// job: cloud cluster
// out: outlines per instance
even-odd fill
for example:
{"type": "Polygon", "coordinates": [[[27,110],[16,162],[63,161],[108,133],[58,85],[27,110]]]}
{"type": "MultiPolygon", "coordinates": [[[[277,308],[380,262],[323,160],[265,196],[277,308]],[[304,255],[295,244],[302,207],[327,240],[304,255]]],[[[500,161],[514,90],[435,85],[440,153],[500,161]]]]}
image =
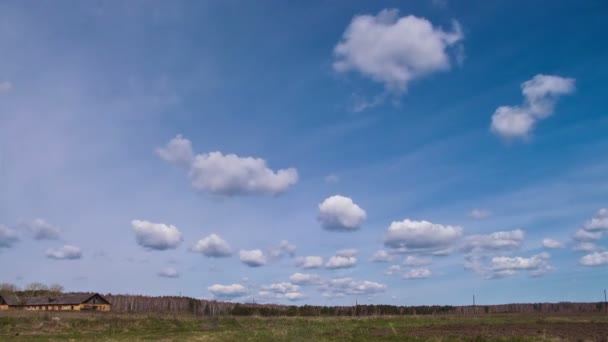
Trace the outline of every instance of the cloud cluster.
{"type": "Polygon", "coordinates": [[[523,242],[525,234],[521,229],[510,231],[500,231],[485,235],[472,235],[465,238],[463,249],[465,253],[480,253],[490,251],[501,251],[514,250],[520,248],[523,242]]]}
{"type": "Polygon", "coordinates": [[[539,276],[554,268],[547,262],[550,257],[548,253],[539,253],[541,254],[534,255],[528,258],[522,257],[492,257],[490,264],[491,277],[494,278],[502,277],[512,275],[519,271],[526,271],[533,276],[539,276]]]}
{"type": "Polygon", "coordinates": [[[156,153],[164,160],[170,162],[184,165],[190,168],[189,174],[193,187],[198,190],[207,192],[212,194],[228,196],[254,194],[277,194],[283,192],[293,185],[298,182],[298,174],[296,169],[290,168],[274,171],[268,167],[264,159],[249,157],[241,157],[235,154],[224,154],[220,151],[194,155],[190,141],[178,134],[162,148],[157,148],[156,153]]]}
{"type": "Polygon", "coordinates": [[[12,230],[4,225],[0,225],[0,248],[8,248],[12,247],[15,243],[19,241],[19,240],[16,233],[12,230]]]}
{"type": "Polygon", "coordinates": [[[366,218],[366,212],[354,202],[351,198],[339,195],[335,195],[325,199],[322,203],[319,204],[319,213],[318,218],[323,228],[330,231],[354,231],[360,228],[361,225],[366,218]]]}
{"type": "Polygon", "coordinates": [[[34,240],[54,240],[60,238],[60,230],[47,222],[44,219],[38,218],[30,220],[23,220],[18,223],[18,227],[26,231],[33,236],[34,240]]]}
{"type": "Polygon", "coordinates": [[[400,18],[397,9],[384,9],[376,15],[360,15],[354,17],[344,33],[342,39],[334,49],[335,60],[333,66],[337,72],[356,71],[363,75],[383,84],[388,91],[399,94],[407,91],[408,84],[413,80],[435,72],[448,70],[451,66],[450,57],[448,53],[449,48],[456,45],[464,39],[458,22],[453,21],[453,31],[445,31],[435,26],[427,19],[409,15],[400,18]]]}
{"type": "Polygon", "coordinates": [[[521,106],[502,106],[497,109],[492,116],[491,129],[493,132],[507,138],[527,137],[538,121],[546,118],[553,113],[555,104],[559,96],[570,94],[575,91],[575,80],[571,78],[565,78],[558,76],[538,74],[530,80],[526,81],[521,85],[522,93],[525,98],[525,103],[521,106]]]}
{"type": "Polygon", "coordinates": [[[46,256],[51,259],[60,260],[74,260],[82,258],[82,252],[80,248],[75,246],[69,245],[64,245],[63,247],[56,249],[48,249],[46,252],[46,256]]]}
{"type": "Polygon", "coordinates": [[[162,223],[154,223],[143,220],[133,220],[131,223],[136,236],[136,240],[138,244],[147,249],[154,250],[164,250],[177,248],[183,239],[181,233],[175,226],[162,223]]]}
{"type": "Polygon", "coordinates": [[[575,251],[588,252],[588,253],[593,252],[580,258],[579,263],[584,266],[594,266],[607,264],[606,259],[608,256],[608,252],[603,252],[604,248],[597,245],[596,241],[600,240],[607,231],[608,233],[608,208],[600,208],[591,219],[587,220],[575,234],[573,238],[579,242],[574,248],[575,251]]]}
{"type": "Polygon", "coordinates": [[[245,296],[249,291],[242,285],[238,284],[224,285],[219,284],[215,284],[208,287],[208,291],[212,293],[215,297],[229,299],[245,296]]]}
{"type": "Polygon", "coordinates": [[[463,233],[463,229],[458,226],[436,224],[428,221],[416,221],[408,219],[401,221],[393,221],[386,232],[384,242],[385,246],[395,249],[400,252],[410,252],[434,254],[444,254],[449,252],[451,245],[461,237],[463,233]]]}
{"type": "Polygon", "coordinates": [[[191,247],[191,251],[201,253],[206,256],[216,258],[223,257],[227,257],[232,255],[232,251],[230,245],[224,240],[219,236],[215,234],[212,234],[198,241],[195,245],[191,247]]]}

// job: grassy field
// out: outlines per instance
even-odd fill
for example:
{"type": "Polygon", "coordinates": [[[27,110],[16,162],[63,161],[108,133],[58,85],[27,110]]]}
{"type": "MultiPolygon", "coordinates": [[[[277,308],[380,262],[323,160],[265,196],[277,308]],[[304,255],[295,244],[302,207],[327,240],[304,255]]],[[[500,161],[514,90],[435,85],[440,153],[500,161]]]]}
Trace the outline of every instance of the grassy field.
{"type": "Polygon", "coordinates": [[[51,313],[31,312],[0,312],[0,341],[212,341],[371,341],[522,341],[608,341],[608,316],[491,315],[474,317],[468,316],[422,316],[354,318],[350,317],[322,318],[273,318],[247,317],[197,318],[189,316],[100,313],[55,312],[51,313]]]}

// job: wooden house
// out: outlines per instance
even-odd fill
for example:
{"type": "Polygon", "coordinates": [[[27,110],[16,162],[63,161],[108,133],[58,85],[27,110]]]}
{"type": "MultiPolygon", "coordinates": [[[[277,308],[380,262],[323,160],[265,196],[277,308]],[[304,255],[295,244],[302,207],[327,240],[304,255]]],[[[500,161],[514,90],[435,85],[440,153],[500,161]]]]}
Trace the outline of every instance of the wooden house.
{"type": "Polygon", "coordinates": [[[21,304],[21,303],[17,297],[17,296],[10,294],[8,295],[0,295],[0,311],[5,310],[16,308],[18,308],[21,304]]]}
{"type": "Polygon", "coordinates": [[[43,311],[86,311],[109,311],[111,308],[111,304],[99,294],[95,293],[96,294],[74,294],[55,297],[41,296],[28,298],[21,306],[24,310],[43,311]]]}

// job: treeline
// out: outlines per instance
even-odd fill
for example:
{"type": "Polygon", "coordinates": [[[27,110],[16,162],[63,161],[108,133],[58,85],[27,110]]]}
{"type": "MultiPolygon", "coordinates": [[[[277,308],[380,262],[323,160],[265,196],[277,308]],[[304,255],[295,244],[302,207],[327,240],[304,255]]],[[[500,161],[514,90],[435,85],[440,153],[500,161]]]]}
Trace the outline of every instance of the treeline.
{"type": "Polygon", "coordinates": [[[57,296],[63,293],[64,290],[63,286],[57,284],[47,285],[42,283],[34,282],[27,285],[23,288],[21,288],[11,283],[0,283],[0,295],[4,295],[13,294],[19,297],[49,296],[57,296]]]}

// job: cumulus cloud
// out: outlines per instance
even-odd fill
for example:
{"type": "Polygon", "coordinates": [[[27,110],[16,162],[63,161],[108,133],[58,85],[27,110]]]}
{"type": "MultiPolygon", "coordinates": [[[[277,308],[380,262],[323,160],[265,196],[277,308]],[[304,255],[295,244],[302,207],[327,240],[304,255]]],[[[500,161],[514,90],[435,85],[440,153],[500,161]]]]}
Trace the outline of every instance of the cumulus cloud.
{"type": "Polygon", "coordinates": [[[589,232],[604,232],[608,231],[608,208],[602,208],[595,214],[593,218],[584,223],[583,229],[589,232]]]}
{"type": "Polygon", "coordinates": [[[386,251],[384,250],[378,250],[371,256],[370,261],[375,262],[389,262],[393,260],[393,256],[386,251]]]}
{"type": "Polygon", "coordinates": [[[194,157],[192,146],[190,140],[184,138],[180,135],[178,135],[170,140],[165,147],[156,149],[156,152],[160,158],[164,160],[169,162],[182,164],[189,165],[192,161],[194,157]]]}
{"type": "Polygon", "coordinates": [[[158,276],[166,278],[177,278],[179,277],[179,273],[174,268],[168,267],[166,268],[164,268],[157,273],[158,276]]]}
{"type": "Polygon", "coordinates": [[[492,277],[501,277],[515,274],[518,271],[528,271],[530,275],[535,276],[541,275],[554,268],[547,262],[550,257],[549,253],[539,253],[541,254],[534,255],[528,258],[522,257],[492,257],[490,265],[490,269],[492,273],[492,277]]]}
{"type": "Polygon", "coordinates": [[[555,104],[559,96],[570,94],[575,91],[575,80],[571,78],[565,78],[558,76],[538,74],[530,80],[526,81],[521,85],[522,91],[525,101],[522,106],[502,106],[497,109],[492,116],[491,129],[493,132],[507,138],[516,138],[528,136],[536,123],[541,120],[553,114],[555,104]]]}
{"type": "Polygon", "coordinates": [[[299,292],[290,292],[285,294],[284,293],[285,298],[291,301],[295,301],[300,300],[306,298],[305,295],[299,292]]]}
{"type": "Polygon", "coordinates": [[[544,248],[552,249],[563,248],[564,246],[562,243],[556,240],[548,238],[544,238],[546,239],[543,239],[542,244],[544,248]]]}
{"type": "Polygon", "coordinates": [[[265,299],[286,299],[290,301],[295,301],[300,300],[306,298],[306,297],[303,293],[299,292],[295,292],[279,293],[271,291],[265,290],[263,290],[258,292],[258,296],[265,299]]]}
{"type": "Polygon", "coordinates": [[[322,284],[319,288],[325,297],[334,297],[348,295],[367,295],[382,292],[386,289],[386,285],[379,283],[365,280],[361,281],[355,280],[351,278],[334,278],[322,284]]]}
{"type": "Polygon", "coordinates": [[[352,249],[352,248],[350,249],[342,249],[337,251],[336,254],[337,256],[350,257],[356,256],[358,254],[358,250],[356,249],[352,249]]]}
{"type": "Polygon", "coordinates": [[[219,284],[215,284],[208,287],[209,292],[211,292],[215,297],[222,298],[231,298],[242,297],[248,293],[247,289],[242,285],[238,284],[224,285],[219,284]]]}
{"type": "Polygon", "coordinates": [[[344,72],[355,71],[375,81],[383,84],[388,91],[398,94],[406,93],[409,82],[435,72],[449,70],[451,65],[449,53],[449,48],[458,44],[464,39],[458,22],[454,21],[452,31],[445,31],[439,27],[435,27],[431,22],[426,19],[410,15],[400,17],[397,9],[384,9],[376,15],[360,15],[354,17],[344,33],[342,39],[334,49],[335,60],[333,66],[337,72],[344,72]]]}
{"type": "Polygon", "coordinates": [[[296,266],[301,268],[308,269],[320,268],[323,267],[324,261],[322,257],[320,256],[307,256],[303,257],[297,258],[296,262],[296,266]]]}
{"type": "Polygon", "coordinates": [[[444,254],[446,250],[449,250],[451,244],[462,236],[463,229],[458,226],[454,226],[437,224],[427,221],[416,221],[405,219],[402,221],[393,221],[386,232],[384,243],[386,247],[397,249],[402,252],[421,252],[435,254],[444,254]]]}
{"type": "Polygon", "coordinates": [[[295,245],[286,240],[282,240],[279,245],[279,246],[274,248],[270,248],[268,251],[268,256],[272,259],[276,259],[280,258],[284,256],[294,257],[295,255],[296,249],[297,249],[295,245]]]}
{"type": "Polygon", "coordinates": [[[219,151],[194,155],[190,140],[179,135],[174,138],[165,147],[155,150],[163,160],[184,165],[189,167],[189,174],[192,185],[195,189],[213,194],[226,196],[260,194],[277,194],[285,191],[298,182],[298,174],[295,168],[280,169],[276,171],[269,168],[263,158],[241,157],[235,154],[224,154],[219,151]]]}
{"type": "Polygon", "coordinates": [[[47,222],[43,219],[38,218],[30,220],[24,220],[19,222],[18,225],[20,228],[26,231],[33,236],[34,239],[39,240],[54,240],[60,238],[60,230],[47,222]]]}
{"type": "Polygon", "coordinates": [[[486,235],[473,235],[466,238],[464,243],[463,250],[467,253],[471,253],[491,251],[501,251],[518,249],[522,245],[525,234],[521,229],[510,231],[502,231],[496,232],[486,235]]]}
{"type": "Polygon", "coordinates": [[[268,286],[263,286],[262,289],[264,290],[271,291],[277,293],[283,293],[283,294],[291,292],[295,292],[299,291],[299,286],[291,283],[289,282],[283,282],[279,283],[274,283],[268,286]]]}
{"type": "Polygon", "coordinates": [[[182,241],[182,235],[175,226],[162,223],[154,223],[143,220],[133,220],[131,223],[136,236],[137,243],[143,247],[152,250],[164,250],[177,248],[182,241]]]}
{"type": "Polygon", "coordinates": [[[407,256],[404,261],[404,264],[410,266],[422,266],[429,265],[432,263],[432,259],[427,257],[411,256],[407,256]]]}
{"type": "Polygon", "coordinates": [[[51,259],[60,260],[74,260],[82,258],[82,252],[80,248],[75,246],[69,245],[64,245],[63,247],[56,249],[48,249],[46,252],[46,256],[51,259]]]}
{"type": "Polygon", "coordinates": [[[262,251],[258,249],[252,250],[241,250],[239,253],[240,260],[245,264],[250,267],[257,267],[265,265],[267,262],[267,257],[262,251]]]}
{"type": "Polygon", "coordinates": [[[324,181],[328,183],[335,183],[339,182],[340,178],[335,174],[330,174],[325,177],[324,176],[324,181]]]}
{"type": "Polygon", "coordinates": [[[201,253],[208,257],[213,257],[215,258],[232,256],[231,248],[228,243],[219,236],[215,234],[212,234],[200,240],[193,246],[192,245],[191,251],[201,253]]]}
{"type": "Polygon", "coordinates": [[[486,210],[478,209],[474,209],[469,212],[468,216],[475,219],[483,219],[488,217],[492,215],[492,212],[486,210]]]}
{"type": "Polygon", "coordinates": [[[588,266],[593,266],[608,265],[608,252],[594,252],[594,253],[583,256],[579,261],[581,265],[588,266]]]}
{"type": "Polygon", "coordinates": [[[592,252],[600,249],[600,247],[595,244],[591,242],[582,242],[573,247],[574,251],[588,252],[592,252]]]}
{"type": "Polygon", "coordinates": [[[19,241],[19,240],[15,232],[9,228],[3,225],[0,225],[0,248],[8,248],[12,247],[15,243],[19,241]]]}
{"type": "Polygon", "coordinates": [[[385,272],[386,275],[391,275],[400,274],[402,270],[400,265],[390,265],[385,272]]]}
{"type": "Polygon", "coordinates": [[[595,241],[600,239],[602,234],[601,232],[590,232],[586,230],[582,229],[580,229],[575,233],[574,238],[577,241],[586,242],[595,241]]]}
{"type": "Polygon", "coordinates": [[[356,266],[357,262],[357,258],[353,256],[343,256],[337,255],[329,258],[325,265],[326,268],[331,269],[335,269],[350,268],[356,266]]]}
{"type": "Polygon", "coordinates": [[[353,202],[351,198],[339,195],[335,195],[325,199],[322,203],[319,204],[319,214],[318,218],[323,228],[332,231],[354,231],[360,228],[361,225],[366,218],[366,213],[363,209],[353,202]]]}
{"type": "Polygon", "coordinates": [[[429,269],[425,268],[414,268],[405,273],[403,277],[405,279],[422,279],[429,278],[432,274],[432,273],[429,269]]]}
{"type": "Polygon", "coordinates": [[[301,285],[307,285],[318,284],[322,282],[322,281],[321,277],[315,274],[293,273],[289,278],[289,279],[292,284],[301,285]]]}

